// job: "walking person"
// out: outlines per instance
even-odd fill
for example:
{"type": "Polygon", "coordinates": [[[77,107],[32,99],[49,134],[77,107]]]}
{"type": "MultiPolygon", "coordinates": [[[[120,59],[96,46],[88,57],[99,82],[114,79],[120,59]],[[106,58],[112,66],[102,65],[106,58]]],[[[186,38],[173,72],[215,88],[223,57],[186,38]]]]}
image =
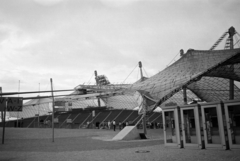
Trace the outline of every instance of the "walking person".
{"type": "Polygon", "coordinates": [[[116,128],[116,123],[114,119],[113,122],[112,121],[114,132],[116,128]]]}
{"type": "Polygon", "coordinates": [[[111,126],[111,123],[109,119],[108,123],[108,127],[110,130],[111,126]]]}

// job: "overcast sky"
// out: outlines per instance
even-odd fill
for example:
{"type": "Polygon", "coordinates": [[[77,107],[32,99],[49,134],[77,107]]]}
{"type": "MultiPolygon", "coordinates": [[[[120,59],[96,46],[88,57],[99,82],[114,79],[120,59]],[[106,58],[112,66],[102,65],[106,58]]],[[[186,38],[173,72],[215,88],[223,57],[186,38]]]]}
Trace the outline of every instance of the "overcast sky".
{"type": "Polygon", "coordinates": [[[133,82],[140,78],[139,73],[137,69],[133,70],[139,61],[142,61],[144,69],[144,75],[149,77],[164,69],[179,52],[180,48],[186,51],[191,48],[198,50],[208,50],[215,42],[229,27],[234,26],[237,31],[240,31],[239,8],[240,4],[240,0],[137,0],[0,0],[0,85],[4,92],[18,91],[20,79],[20,91],[34,91],[39,90],[50,90],[50,78],[53,78],[54,89],[71,89],[78,85],[83,83],[87,84],[92,76],[91,82],[94,82],[93,74],[96,69],[99,75],[106,75],[111,83],[122,83],[132,71],[134,71],[124,83],[133,82]]]}

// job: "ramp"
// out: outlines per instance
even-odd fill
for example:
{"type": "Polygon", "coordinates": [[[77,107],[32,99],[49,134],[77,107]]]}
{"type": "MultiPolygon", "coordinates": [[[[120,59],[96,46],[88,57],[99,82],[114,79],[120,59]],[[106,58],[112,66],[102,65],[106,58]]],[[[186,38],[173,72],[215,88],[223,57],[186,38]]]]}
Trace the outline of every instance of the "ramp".
{"type": "Polygon", "coordinates": [[[130,140],[141,139],[140,134],[139,136],[139,132],[136,127],[137,126],[127,126],[123,129],[114,137],[113,138],[112,140],[114,141],[121,140],[130,140]]]}

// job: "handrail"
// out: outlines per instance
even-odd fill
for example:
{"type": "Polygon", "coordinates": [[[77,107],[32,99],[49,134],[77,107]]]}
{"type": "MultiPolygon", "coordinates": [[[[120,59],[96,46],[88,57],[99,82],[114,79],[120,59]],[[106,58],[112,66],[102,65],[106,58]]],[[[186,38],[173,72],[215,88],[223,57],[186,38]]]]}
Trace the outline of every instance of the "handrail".
{"type": "Polygon", "coordinates": [[[70,113],[68,116],[59,127],[60,129],[61,127],[71,115],[70,113]]]}
{"type": "Polygon", "coordinates": [[[137,115],[139,116],[137,117],[133,120],[133,124],[140,116],[141,118],[141,115],[137,115]]]}
{"type": "Polygon", "coordinates": [[[72,124],[74,122],[79,115],[81,115],[81,113],[78,113],[76,117],[72,120],[72,124]]]}
{"type": "Polygon", "coordinates": [[[90,124],[98,117],[101,112],[100,112],[95,116],[97,117],[93,117],[95,118],[91,120],[90,123],[90,124]]]}
{"type": "Polygon", "coordinates": [[[160,114],[159,116],[155,118],[152,122],[155,122],[153,121],[158,120],[156,119],[163,115],[160,114]]]}
{"type": "Polygon", "coordinates": [[[91,115],[93,113],[90,113],[86,119],[79,125],[79,129],[91,115]]]}
{"type": "Polygon", "coordinates": [[[44,124],[48,118],[50,115],[46,115],[48,116],[44,119],[44,124]]]}
{"type": "Polygon", "coordinates": [[[134,113],[134,109],[129,115],[130,116],[126,117],[124,121],[122,122],[124,122],[134,113]]]}
{"type": "Polygon", "coordinates": [[[123,108],[120,113],[119,111],[119,114],[112,120],[116,120],[119,116],[124,110],[123,108]]]}
{"type": "Polygon", "coordinates": [[[148,120],[150,120],[150,118],[155,114],[154,111],[151,115],[151,116],[148,117],[148,120]]]}
{"type": "Polygon", "coordinates": [[[32,123],[35,122],[36,117],[34,117],[33,121],[26,127],[29,128],[32,123]]]}
{"type": "Polygon", "coordinates": [[[112,112],[113,111],[109,112],[109,113],[106,117],[100,124],[101,125],[109,116],[112,112]]]}

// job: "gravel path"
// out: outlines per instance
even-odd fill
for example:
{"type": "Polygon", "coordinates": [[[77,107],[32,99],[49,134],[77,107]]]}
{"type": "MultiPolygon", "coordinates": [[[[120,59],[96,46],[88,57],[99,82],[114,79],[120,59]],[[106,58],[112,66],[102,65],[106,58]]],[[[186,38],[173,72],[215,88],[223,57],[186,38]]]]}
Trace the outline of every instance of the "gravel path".
{"type": "Polygon", "coordinates": [[[214,150],[179,149],[165,148],[163,142],[162,130],[149,130],[147,136],[151,138],[146,140],[124,141],[103,141],[105,140],[109,140],[120,131],[116,131],[91,129],[55,129],[55,139],[52,143],[52,129],[28,129],[6,128],[5,143],[4,145],[0,144],[0,161],[67,161],[145,161],[173,161],[177,160],[184,161],[217,161],[240,160],[240,150],[235,150],[227,151],[214,149],[214,150]]]}

